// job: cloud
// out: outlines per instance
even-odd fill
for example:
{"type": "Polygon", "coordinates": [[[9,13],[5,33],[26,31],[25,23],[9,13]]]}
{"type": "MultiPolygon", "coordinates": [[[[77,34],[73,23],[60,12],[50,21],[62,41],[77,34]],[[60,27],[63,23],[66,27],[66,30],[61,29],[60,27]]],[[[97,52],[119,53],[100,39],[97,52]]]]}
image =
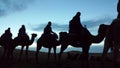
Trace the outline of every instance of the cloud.
{"type": "Polygon", "coordinates": [[[28,4],[29,4],[33,2],[33,0],[0,0],[0,17],[3,16],[7,15],[11,13],[15,13],[14,12],[23,10],[27,8],[28,4]]]}
{"type": "MultiPolygon", "coordinates": [[[[83,21],[82,23],[83,27],[85,25],[87,25],[87,27],[89,30],[93,32],[97,32],[98,28],[100,24],[110,24],[112,20],[112,18],[108,17],[104,18],[102,18],[97,20],[93,20],[83,21]]],[[[58,32],[63,31],[68,31],[69,27],[69,23],[67,24],[66,24],[52,23],[52,29],[56,31],[60,31],[58,32]]],[[[44,27],[48,24],[37,24],[33,26],[32,23],[30,27],[33,31],[43,31],[44,29],[44,27]]]]}
{"type": "Polygon", "coordinates": [[[105,17],[107,18],[102,18],[95,20],[91,20],[85,21],[84,20],[82,24],[85,25],[83,24],[87,25],[88,28],[92,28],[100,25],[101,24],[110,24],[111,23],[113,19],[109,17],[105,17]]]}
{"type": "MultiPolygon", "coordinates": [[[[63,25],[55,23],[52,23],[52,29],[56,31],[67,31],[68,29],[68,25],[66,24],[63,25]]],[[[39,24],[37,25],[29,25],[32,30],[35,31],[43,31],[45,27],[47,24],[39,24]]]]}

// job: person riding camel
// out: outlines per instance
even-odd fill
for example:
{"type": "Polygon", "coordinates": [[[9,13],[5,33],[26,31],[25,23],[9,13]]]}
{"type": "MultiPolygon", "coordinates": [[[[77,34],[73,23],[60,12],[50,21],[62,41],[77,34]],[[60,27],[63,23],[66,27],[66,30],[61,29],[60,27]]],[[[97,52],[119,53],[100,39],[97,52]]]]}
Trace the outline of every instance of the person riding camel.
{"type": "Polygon", "coordinates": [[[12,34],[10,30],[10,29],[9,27],[6,31],[5,29],[5,33],[0,37],[6,39],[11,39],[12,38],[12,34]]]}
{"type": "Polygon", "coordinates": [[[9,45],[6,43],[10,43],[12,39],[12,34],[10,30],[10,28],[6,29],[8,30],[5,30],[4,34],[1,36],[0,41],[4,41],[2,42],[7,44],[5,45],[9,45]]]}
{"type": "Polygon", "coordinates": [[[69,23],[69,33],[73,35],[79,35],[81,32],[83,26],[82,25],[80,19],[81,14],[82,13],[78,12],[77,13],[69,23]]]}
{"type": "Polygon", "coordinates": [[[8,38],[12,38],[12,34],[10,29],[9,27],[6,31],[5,29],[5,33],[8,38]]]}
{"type": "Polygon", "coordinates": [[[55,33],[53,32],[51,27],[52,23],[49,21],[47,25],[44,29],[44,34],[48,34],[55,33]]]}
{"type": "Polygon", "coordinates": [[[54,37],[56,40],[58,38],[56,33],[52,31],[51,25],[53,24],[49,21],[45,28],[44,27],[44,32],[42,36],[44,38],[48,38],[51,39],[49,38],[54,37]]]}
{"type": "Polygon", "coordinates": [[[18,39],[19,40],[21,41],[21,39],[29,39],[27,34],[26,31],[25,25],[22,25],[20,29],[19,28],[18,39]]]}
{"type": "Polygon", "coordinates": [[[25,36],[26,34],[26,30],[25,25],[22,25],[20,29],[19,30],[18,36],[21,37],[21,36],[25,36]]]}
{"type": "Polygon", "coordinates": [[[69,23],[69,33],[79,34],[81,30],[82,25],[80,19],[81,14],[82,13],[78,12],[77,13],[69,23]]]}

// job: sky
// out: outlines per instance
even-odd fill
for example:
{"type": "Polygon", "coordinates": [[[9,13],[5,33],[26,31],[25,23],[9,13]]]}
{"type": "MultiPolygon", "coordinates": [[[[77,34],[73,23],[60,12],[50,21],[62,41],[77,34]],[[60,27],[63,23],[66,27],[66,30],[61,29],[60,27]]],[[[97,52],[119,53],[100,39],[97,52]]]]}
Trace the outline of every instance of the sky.
{"type": "MultiPolygon", "coordinates": [[[[30,33],[36,33],[38,34],[37,38],[39,38],[40,37],[42,32],[43,32],[44,27],[47,25],[48,21],[51,21],[52,23],[52,27],[53,31],[58,33],[62,31],[68,31],[68,28],[69,22],[72,18],[78,11],[81,12],[81,19],[82,25],[87,25],[88,30],[94,35],[97,35],[97,31],[100,24],[110,24],[112,20],[116,18],[117,16],[117,4],[118,0],[0,0],[0,35],[2,35],[7,28],[10,27],[11,29],[12,35],[13,33],[13,38],[17,36],[19,28],[20,28],[23,23],[26,27],[26,30],[29,36],[31,37],[30,33]]],[[[98,44],[99,45],[103,45],[103,41],[102,43],[98,44]]]]}

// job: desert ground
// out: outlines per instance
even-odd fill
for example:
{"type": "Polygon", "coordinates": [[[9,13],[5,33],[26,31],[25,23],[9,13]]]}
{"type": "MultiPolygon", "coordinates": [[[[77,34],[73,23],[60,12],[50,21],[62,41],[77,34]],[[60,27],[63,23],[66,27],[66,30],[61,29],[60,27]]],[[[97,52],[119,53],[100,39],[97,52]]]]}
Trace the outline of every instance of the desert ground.
{"type": "MultiPolygon", "coordinates": [[[[23,53],[22,60],[20,62],[18,61],[20,53],[19,54],[20,50],[16,49],[13,54],[14,58],[12,59],[7,59],[6,57],[2,57],[3,52],[3,48],[1,46],[0,49],[0,68],[83,68],[82,62],[79,57],[80,56],[76,56],[74,55],[81,54],[81,52],[77,51],[73,51],[65,52],[62,54],[62,58],[60,64],[57,59],[57,61],[55,61],[53,52],[50,56],[50,60],[48,62],[47,57],[47,53],[45,52],[39,52],[39,63],[36,63],[35,58],[35,52],[33,51],[29,51],[28,56],[29,54],[29,61],[26,61],[26,59],[25,50],[23,53]],[[68,52],[71,55],[69,56],[68,57],[68,52]]],[[[86,67],[93,68],[120,68],[120,62],[118,61],[116,62],[112,61],[110,57],[108,58],[110,59],[102,60],[101,55],[101,53],[90,53],[89,56],[88,66],[86,67]]],[[[108,56],[111,56],[111,54],[108,54],[108,56]]],[[[57,52],[57,56],[58,58],[58,54],[57,52]]]]}

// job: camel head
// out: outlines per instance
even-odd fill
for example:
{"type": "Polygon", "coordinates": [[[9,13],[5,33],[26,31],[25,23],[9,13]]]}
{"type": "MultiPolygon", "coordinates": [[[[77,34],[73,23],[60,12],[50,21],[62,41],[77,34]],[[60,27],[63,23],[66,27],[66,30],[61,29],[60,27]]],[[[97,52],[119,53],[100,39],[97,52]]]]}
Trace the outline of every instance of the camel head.
{"type": "Polygon", "coordinates": [[[34,37],[34,38],[38,35],[34,33],[30,35],[32,35],[32,37],[34,37]]]}
{"type": "Polygon", "coordinates": [[[67,37],[67,32],[60,32],[59,35],[60,33],[60,38],[67,37]]]}
{"type": "Polygon", "coordinates": [[[38,35],[34,33],[30,35],[32,35],[30,42],[29,43],[30,46],[34,41],[36,39],[34,38],[38,35]]]}

